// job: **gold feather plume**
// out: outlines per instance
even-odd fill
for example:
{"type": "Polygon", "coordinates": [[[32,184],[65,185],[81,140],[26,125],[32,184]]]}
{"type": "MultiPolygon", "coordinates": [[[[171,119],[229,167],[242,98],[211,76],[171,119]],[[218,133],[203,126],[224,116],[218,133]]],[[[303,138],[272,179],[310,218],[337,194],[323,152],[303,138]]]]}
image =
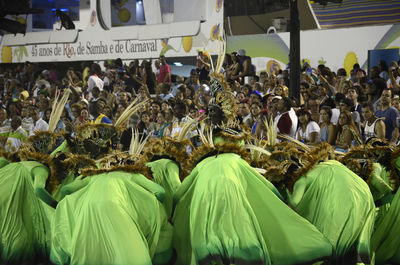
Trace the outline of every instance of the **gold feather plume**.
{"type": "Polygon", "coordinates": [[[136,98],[124,111],[115,123],[115,127],[119,127],[123,124],[135,113],[144,105],[147,103],[148,99],[145,100],[137,104],[137,103],[139,100],[139,98],[136,98]]]}
{"type": "Polygon", "coordinates": [[[71,92],[68,88],[64,93],[60,101],[58,102],[59,95],[55,98],[52,109],[49,121],[49,131],[54,132],[56,128],[61,116],[65,106],[68,100],[69,96],[71,92]]]}

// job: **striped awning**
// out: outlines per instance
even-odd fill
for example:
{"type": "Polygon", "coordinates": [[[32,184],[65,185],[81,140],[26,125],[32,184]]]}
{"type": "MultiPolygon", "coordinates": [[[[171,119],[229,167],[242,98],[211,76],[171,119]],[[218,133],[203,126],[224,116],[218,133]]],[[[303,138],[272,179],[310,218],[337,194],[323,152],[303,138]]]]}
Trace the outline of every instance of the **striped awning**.
{"type": "Polygon", "coordinates": [[[315,1],[310,1],[311,4],[321,28],[326,29],[359,26],[390,24],[400,23],[400,0],[343,0],[342,4],[333,3],[323,6],[317,3],[312,3],[315,1]]]}

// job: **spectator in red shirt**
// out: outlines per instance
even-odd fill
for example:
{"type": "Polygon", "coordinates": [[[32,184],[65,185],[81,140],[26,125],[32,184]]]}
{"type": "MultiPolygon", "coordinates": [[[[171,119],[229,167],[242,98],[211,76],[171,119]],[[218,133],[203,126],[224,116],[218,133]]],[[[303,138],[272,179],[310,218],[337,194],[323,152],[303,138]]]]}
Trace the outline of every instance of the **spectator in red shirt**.
{"type": "Polygon", "coordinates": [[[164,83],[171,84],[171,70],[169,65],[167,64],[165,56],[160,56],[160,60],[161,64],[159,71],[159,73],[157,79],[158,83],[164,83]]]}

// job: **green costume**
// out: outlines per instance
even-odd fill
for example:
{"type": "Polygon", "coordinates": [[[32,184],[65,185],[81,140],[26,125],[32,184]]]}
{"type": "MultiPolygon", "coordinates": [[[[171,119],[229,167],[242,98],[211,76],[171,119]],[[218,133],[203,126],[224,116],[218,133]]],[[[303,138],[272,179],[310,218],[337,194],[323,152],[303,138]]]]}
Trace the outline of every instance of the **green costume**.
{"type": "MultiPolygon", "coordinates": [[[[376,224],[376,228],[373,235],[371,239],[371,247],[375,254],[375,258],[376,264],[400,264],[400,235],[399,237],[400,229],[400,192],[398,189],[391,203],[386,203],[385,211],[382,215],[378,224],[376,224]]],[[[400,166],[400,158],[396,158],[394,162],[392,170],[399,170],[400,166]]],[[[390,201],[392,194],[390,193],[381,200],[384,202],[390,201]]]]}
{"type": "Polygon", "coordinates": [[[289,199],[290,205],[294,207],[297,212],[308,220],[318,228],[328,239],[335,248],[334,261],[338,264],[354,264],[358,262],[362,262],[366,264],[370,264],[370,239],[372,232],[374,223],[375,209],[373,198],[368,185],[358,176],[338,161],[331,160],[329,161],[320,163],[308,172],[305,177],[302,177],[295,183],[293,191],[289,199]]]}
{"type": "Polygon", "coordinates": [[[25,161],[8,164],[0,169],[0,231],[1,239],[0,244],[1,258],[1,262],[20,264],[26,262],[36,264],[46,259],[50,248],[50,224],[55,210],[45,203],[43,201],[54,205],[55,202],[47,191],[44,189],[48,174],[48,169],[40,163],[32,161],[25,161]]]}
{"type": "Polygon", "coordinates": [[[172,217],[171,216],[173,205],[173,196],[174,194],[181,184],[179,176],[179,168],[176,162],[169,159],[163,158],[147,163],[146,165],[151,168],[154,181],[156,183],[163,187],[165,191],[165,198],[163,203],[168,217],[172,217]]]}
{"type": "Polygon", "coordinates": [[[60,201],[56,210],[52,232],[52,238],[51,261],[57,264],[113,264],[117,265],[132,264],[161,264],[169,260],[171,256],[172,226],[167,222],[167,218],[162,202],[166,193],[161,187],[140,174],[134,174],[121,171],[113,171],[76,180],[62,189],[61,194],[70,194],[60,201]]]}
{"type": "Polygon", "coordinates": [[[373,169],[370,176],[369,181],[367,181],[371,191],[376,207],[376,213],[374,225],[375,228],[379,227],[382,221],[385,217],[390,208],[391,203],[393,199],[393,188],[391,184],[389,179],[390,171],[387,171],[384,166],[378,163],[373,163],[373,169]]]}
{"type": "Polygon", "coordinates": [[[177,264],[212,264],[216,263],[239,264],[298,264],[321,260],[329,257],[332,252],[332,246],[320,232],[311,224],[283,203],[278,192],[273,185],[257,172],[244,160],[239,155],[232,153],[225,153],[215,156],[210,156],[201,161],[184,180],[173,198],[176,205],[173,221],[175,227],[173,244],[178,254],[177,264]]]}
{"type": "Polygon", "coordinates": [[[375,254],[375,258],[376,264],[400,264],[400,194],[399,190],[398,190],[388,210],[380,223],[377,227],[371,239],[371,247],[375,254]]]}

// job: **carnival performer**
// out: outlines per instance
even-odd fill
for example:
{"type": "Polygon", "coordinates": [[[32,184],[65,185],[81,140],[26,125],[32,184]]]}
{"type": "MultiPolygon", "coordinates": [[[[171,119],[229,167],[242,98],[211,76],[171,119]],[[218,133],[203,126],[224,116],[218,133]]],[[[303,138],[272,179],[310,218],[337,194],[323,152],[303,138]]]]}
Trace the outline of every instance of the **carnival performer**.
{"type": "MultiPolygon", "coordinates": [[[[85,143],[81,147],[87,153],[94,151],[95,159],[105,156],[100,161],[98,169],[87,169],[82,171],[82,176],[75,179],[75,181],[63,187],[61,193],[64,197],[59,203],[55,213],[52,236],[51,261],[56,264],[163,264],[170,261],[172,254],[172,227],[168,222],[168,218],[162,203],[165,197],[165,192],[163,188],[151,180],[150,170],[145,166],[146,160],[138,158],[145,144],[134,139],[139,139],[139,134],[133,134],[130,153],[114,153],[104,152],[105,148],[109,148],[109,142],[115,135],[118,128],[107,124],[87,124],[78,129],[78,140],[85,143]]],[[[121,116],[127,118],[146,102],[136,104],[132,103],[121,116]]],[[[117,120],[116,125],[123,124],[123,120],[117,120]]]]}
{"type": "Polygon", "coordinates": [[[351,149],[340,158],[340,162],[360,177],[368,186],[372,195],[375,205],[375,212],[374,230],[371,239],[371,256],[374,256],[375,264],[397,264],[400,260],[396,256],[399,250],[398,246],[400,242],[399,238],[396,232],[400,228],[399,207],[399,197],[395,192],[399,183],[396,161],[400,153],[400,149],[393,152],[393,148],[384,140],[375,137],[371,137],[365,144],[351,149]]]}
{"type": "Polygon", "coordinates": [[[359,263],[370,264],[371,260],[370,239],[374,225],[375,209],[373,198],[366,182],[341,163],[330,155],[334,153],[331,146],[325,143],[311,151],[299,142],[299,146],[287,145],[278,147],[273,151],[269,161],[269,166],[265,175],[282,190],[287,189],[287,199],[290,205],[302,216],[311,222],[318,230],[322,232],[334,247],[332,258],[333,264],[355,264],[359,263]]]}
{"type": "Polygon", "coordinates": [[[174,196],[175,211],[173,216],[174,232],[173,244],[178,256],[176,264],[298,264],[323,260],[330,257],[332,250],[332,246],[318,230],[306,220],[297,214],[284,203],[275,187],[246,162],[247,152],[241,144],[245,135],[239,129],[233,118],[236,112],[235,100],[228,85],[218,73],[222,63],[219,59],[212,75],[211,85],[213,98],[209,106],[209,116],[214,132],[210,131],[206,136],[201,134],[203,146],[195,150],[187,166],[191,173],[183,181],[174,196]]]}
{"type": "Polygon", "coordinates": [[[380,200],[381,204],[380,208],[384,207],[379,222],[374,225],[376,225],[375,230],[371,239],[371,246],[372,250],[375,254],[375,260],[376,264],[400,264],[400,239],[399,235],[400,227],[400,193],[398,188],[399,184],[400,156],[400,149],[398,146],[390,155],[390,159],[385,159],[385,161],[390,161],[390,179],[389,184],[394,184],[392,193],[389,193],[380,200]]]}
{"type": "MultiPolygon", "coordinates": [[[[63,169],[61,161],[49,154],[54,149],[56,141],[60,136],[54,132],[61,114],[60,110],[51,114],[49,131],[36,133],[28,139],[28,143],[21,148],[17,154],[3,154],[2,165],[0,172],[0,248],[1,258],[0,263],[31,264],[38,264],[42,262],[47,262],[50,250],[50,238],[51,222],[57,202],[52,196],[63,177],[63,169]],[[8,163],[3,159],[8,157],[8,163]]],[[[70,93],[65,92],[60,102],[56,98],[54,106],[62,110],[70,93]]]]}
{"type": "Polygon", "coordinates": [[[167,214],[168,218],[172,218],[173,204],[173,196],[181,184],[181,179],[183,179],[186,173],[183,168],[184,165],[189,158],[189,157],[186,151],[187,147],[191,145],[190,141],[186,137],[190,127],[196,120],[191,121],[193,122],[189,122],[184,125],[179,135],[176,139],[166,138],[149,141],[146,148],[147,149],[143,156],[149,162],[145,164],[151,169],[153,181],[163,187],[165,191],[165,198],[163,203],[167,214]]]}

